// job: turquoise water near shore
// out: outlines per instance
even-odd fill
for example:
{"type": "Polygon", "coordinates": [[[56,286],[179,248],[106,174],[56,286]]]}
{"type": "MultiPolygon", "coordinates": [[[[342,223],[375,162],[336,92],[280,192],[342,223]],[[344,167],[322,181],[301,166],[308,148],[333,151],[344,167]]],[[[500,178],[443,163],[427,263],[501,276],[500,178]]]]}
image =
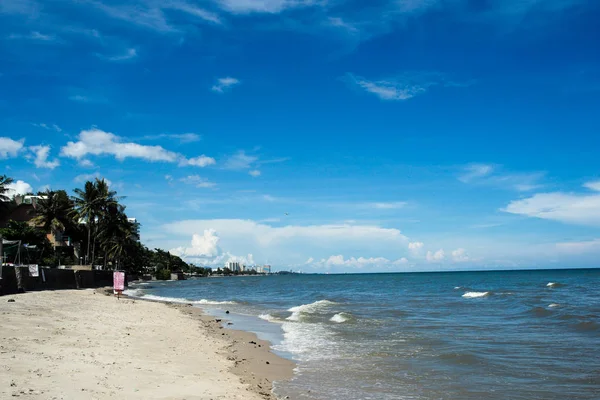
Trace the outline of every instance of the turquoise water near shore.
{"type": "Polygon", "coordinates": [[[272,342],[275,352],[298,362],[294,379],[274,385],[276,394],[296,399],[447,399],[452,400],[495,399],[600,399],[600,270],[545,270],[525,271],[328,275],[294,275],[212,278],[173,282],[153,282],[133,287],[128,293],[144,298],[192,303],[215,315],[227,315],[235,328],[252,331],[272,342]]]}

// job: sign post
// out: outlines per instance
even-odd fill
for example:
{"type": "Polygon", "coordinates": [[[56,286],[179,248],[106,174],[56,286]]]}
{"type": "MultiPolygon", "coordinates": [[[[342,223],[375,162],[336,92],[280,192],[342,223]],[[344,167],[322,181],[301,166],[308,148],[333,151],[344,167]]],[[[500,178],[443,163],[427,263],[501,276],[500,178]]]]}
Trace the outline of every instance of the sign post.
{"type": "Polygon", "coordinates": [[[125,273],[121,271],[114,271],[113,274],[113,284],[114,294],[116,294],[118,299],[120,299],[120,295],[121,295],[125,288],[125,273]]]}

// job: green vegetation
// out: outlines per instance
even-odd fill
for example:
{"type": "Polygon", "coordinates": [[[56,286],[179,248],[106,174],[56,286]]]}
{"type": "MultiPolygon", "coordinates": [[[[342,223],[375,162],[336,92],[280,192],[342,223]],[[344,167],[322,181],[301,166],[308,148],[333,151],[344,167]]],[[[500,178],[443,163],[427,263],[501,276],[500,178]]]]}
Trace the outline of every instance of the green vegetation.
{"type": "MultiPolygon", "coordinates": [[[[160,249],[149,249],[139,242],[136,224],[129,221],[125,212],[126,208],[115,191],[111,190],[104,178],[86,182],[83,189],[75,188],[73,197],[63,190],[41,192],[35,202],[35,207],[27,207],[26,222],[12,220],[11,215],[24,205],[15,198],[9,198],[7,185],[14,181],[6,176],[0,176],[0,233],[6,240],[20,240],[23,245],[21,251],[21,262],[54,267],[61,265],[76,265],[81,264],[102,265],[104,269],[118,269],[141,274],[153,274],[159,279],[170,279],[171,271],[183,271],[205,276],[209,274],[210,270],[185,263],[181,258],[160,249]]],[[[15,258],[17,251],[17,246],[5,246],[6,262],[15,258]]]]}

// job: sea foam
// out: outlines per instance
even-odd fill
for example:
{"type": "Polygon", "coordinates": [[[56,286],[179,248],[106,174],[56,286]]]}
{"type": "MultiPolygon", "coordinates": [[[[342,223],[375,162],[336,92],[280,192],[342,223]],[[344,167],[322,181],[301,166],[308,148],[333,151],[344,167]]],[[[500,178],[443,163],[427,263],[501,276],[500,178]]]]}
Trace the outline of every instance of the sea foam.
{"type": "Polygon", "coordinates": [[[204,299],[198,300],[191,300],[184,298],[166,297],[148,294],[144,294],[140,289],[136,289],[132,290],[127,290],[123,293],[131,297],[135,297],[140,299],[157,301],[174,303],[183,304],[206,305],[234,304],[237,304],[233,301],[216,301],[204,299]]]}
{"type": "Polygon", "coordinates": [[[259,317],[259,318],[269,322],[274,322],[281,323],[282,321],[276,317],[270,314],[261,314],[257,316],[259,317]]]}
{"type": "Polygon", "coordinates": [[[337,323],[342,323],[350,321],[352,318],[352,316],[351,315],[347,313],[342,312],[336,314],[330,318],[330,321],[337,323]]]}
{"type": "Polygon", "coordinates": [[[491,292],[467,292],[463,294],[462,297],[467,298],[476,298],[485,297],[491,294],[489,293],[491,292]]]}

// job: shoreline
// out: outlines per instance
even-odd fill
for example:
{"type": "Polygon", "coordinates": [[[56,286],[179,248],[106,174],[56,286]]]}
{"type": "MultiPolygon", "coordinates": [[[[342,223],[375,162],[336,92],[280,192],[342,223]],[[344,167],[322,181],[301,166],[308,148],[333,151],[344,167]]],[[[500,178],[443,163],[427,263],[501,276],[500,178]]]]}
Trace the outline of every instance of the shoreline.
{"type": "Polygon", "coordinates": [[[218,353],[234,364],[229,370],[239,377],[241,382],[250,386],[250,390],[262,396],[266,399],[278,399],[273,393],[273,382],[292,378],[296,364],[292,361],[274,354],[271,350],[271,342],[259,339],[255,333],[247,331],[236,329],[234,325],[225,325],[228,321],[210,315],[200,308],[192,305],[157,300],[141,299],[130,297],[131,299],[162,303],[201,323],[206,333],[214,338],[227,340],[228,344],[218,353]]]}
{"type": "Polygon", "coordinates": [[[31,292],[1,297],[0,307],[3,323],[0,327],[0,398],[25,396],[29,399],[68,398],[84,398],[107,399],[119,396],[135,399],[169,398],[204,399],[277,399],[272,392],[272,382],[288,379],[293,375],[294,363],[271,352],[269,342],[258,339],[254,333],[224,327],[217,319],[190,305],[123,297],[120,301],[113,297],[111,288],[108,294],[106,289],[31,292]]]}

